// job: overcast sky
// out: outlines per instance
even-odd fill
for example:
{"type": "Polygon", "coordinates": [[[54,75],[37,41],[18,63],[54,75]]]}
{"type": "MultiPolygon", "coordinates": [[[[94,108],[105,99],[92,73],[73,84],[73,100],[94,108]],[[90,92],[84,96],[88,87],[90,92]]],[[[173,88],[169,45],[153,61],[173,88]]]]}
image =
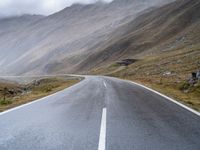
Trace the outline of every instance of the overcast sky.
{"type": "Polygon", "coordinates": [[[0,16],[13,16],[25,14],[37,14],[48,15],[54,13],[58,11],[75,3],[81,3],[86,4],[93,3],[98,1],[109,2],[113,0],[0,0],[0,16]]]}

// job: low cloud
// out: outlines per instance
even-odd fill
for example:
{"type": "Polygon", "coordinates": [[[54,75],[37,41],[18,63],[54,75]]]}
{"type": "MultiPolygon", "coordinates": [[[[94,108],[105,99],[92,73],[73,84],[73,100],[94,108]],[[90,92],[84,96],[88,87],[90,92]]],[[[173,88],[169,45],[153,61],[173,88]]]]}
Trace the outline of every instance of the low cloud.
{"type": "Polygon", "coordinates": [[[113,0],[0,0],[0,16],[13,16],[25,14],[35,14],[48,15],[56,12],[70,6],[75,3],[79,3],[86,4],[94,3],[99,1],[104,2],[110,2],[113,0]]]}

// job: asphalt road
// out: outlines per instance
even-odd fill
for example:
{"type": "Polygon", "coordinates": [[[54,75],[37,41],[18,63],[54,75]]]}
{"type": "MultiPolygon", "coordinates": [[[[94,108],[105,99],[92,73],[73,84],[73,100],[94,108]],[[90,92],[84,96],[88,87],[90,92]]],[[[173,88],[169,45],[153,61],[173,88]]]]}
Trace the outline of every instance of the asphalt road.
{"type": "Polygon", "coordinates": [[[112,78],[100,77],[89,77],[78,84],[58,93],[20,108],[4,113],[0,114],[0,150],[200,150],[200,117],[180,106],[150,91],[132,83],[112,78]]]}

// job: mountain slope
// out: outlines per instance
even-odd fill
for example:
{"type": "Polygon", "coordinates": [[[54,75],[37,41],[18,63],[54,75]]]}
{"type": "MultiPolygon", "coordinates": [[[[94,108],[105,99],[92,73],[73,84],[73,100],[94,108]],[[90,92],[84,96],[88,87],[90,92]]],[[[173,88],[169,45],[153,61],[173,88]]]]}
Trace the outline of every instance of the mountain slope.
{"type": "MultiPolygon", "coordinates": [[[[23,51],[21,48],[22,45],[28,45],[29,43],[24,44],[23,41],[20,41],[20,35],[24,30],[26,28],[32,24],[34,22],[36,22],[42,19],[45,16],[33,15],[22,15],[24,16],[13,17],[0,19],[0,65],[1,67],[0,72],[3,70],[4,66],[5,65],[12,61],[16,59],[17,56],[23,52],[23,51]]],[[[26,48],[25,46],[24,48],[26,48]]]]}
{"type": "MultiPolygon", "coordinates": [[[[85,58],[89,55],[99,50],[100,46],[108,40],[110,33],[114,32],[119,27],[129,22],[145,10],[152,7],[163,5],[167,1],[159,0],[154,1],[150,0],[116,0],[109,4],[99,3],[88,5],[84,5],[76,4],[57,13],[50,16],[44,17],[37,20],[32,19],[31,23],[24,26],[17,25],[26,20],[23,18],[17,18],[19,19],[18,23],[2,21],[0,24],[5,24],[4,26],[0,25],[0,31],[5,31],[0,36],[0,51],[1,49],[0,58],[0,74],[39,74],[61,72],[67,72],[69,73],[76,72],[81,61],[86,59],[85,58]],[[12,24],[15,26],[9,31],[6,26],[12,24]]],[[[16,18],[12,19],[16,21],[16,18]]]]}
{"type": "Polygon", "coordinates": [[[114,32],[113,32],[109,38],[110,40],[102,46],[102,48],[88,56],[84,61],[82,61],[78,67],[88,69],[95,67],[96,64],[92,65],[90,62],[90,60],[96,61],[99,66],[107,64],[114,61],[119,60],[126,58],[137,58],[142,59],[149,55],[154,55],[176,49],[190,47],[198,44],[200,40],[200,35],[199,37],[200,29],[200,1],[192,0],[179,0],[175,2],[164,6],[158,9],[155,9],[147,13],[141,15],[132,21],[120,27],[114,32]]]}
{"type": "Polygon", "coordinates": [[[191,81],[191,73],[196,72],[200,70],[200,1],[192,0],[179,0],[174,3],[167,5],[140,16],[129,23],[121,27],[113,33],[108,42],[105,47],[97,52],[92,54],[80,64],[80,68],[85,67],[85,69],[92,69],[89,74],[102,74],[116,77],[131,80],[143,84],[185,104],[199,111],[200,109],[200,82],[192,84],[191,81]],[[121,61],[125,58],[132,58],[137,61],[128,66],[119,65],[116,61],[119,60],[121,61]],[[98,62],[98,67],[92,65],[91,60],[98,62]]]}

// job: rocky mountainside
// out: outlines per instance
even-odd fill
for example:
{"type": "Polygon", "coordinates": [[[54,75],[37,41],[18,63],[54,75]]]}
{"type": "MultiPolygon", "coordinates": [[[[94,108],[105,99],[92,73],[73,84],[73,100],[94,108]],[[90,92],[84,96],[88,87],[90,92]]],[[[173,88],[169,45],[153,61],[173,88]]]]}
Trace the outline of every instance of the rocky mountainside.
{"type": "Polygon", "coordinates": [[[83,68],[87,69],[96,67],[97,63],[99,66],[107,64],[113,61],[120,60],[128,58],[140,59],[144,58],[149,55],[156,55],[164,52],[168,52],[174,50],[193,47],[199,44],[200,38],[200,1],[192,0],[178,0],[174,2],[152,10],[139,16],[132,21],[120,27],[114,32],[110,35],[109,40],[102,45],[102,48],[88,56],[85,60],[80,63],[79,68],[83,68]],[[95,64],[90,64],[91,60],[98,62],[95,64]]]}
{"type": "Polygon", "coordinates": [[[138,16],[157,7],[157,8],[172,0],[167,1],[165,0],[116,0],[108,4],[104,3],[98,3],[87,5],[76,4],[57,13],[46,17],[42,16],[36,16],[26,15],[19,17],[15,17],[3,19],[0,20],[0,75],[32,74],[65,73],[71,73],[85,70],[91,67],[81,68],[80,63],[87,61],[95,65],[99,62],[87,59],[89,55],[91,57],[94,53],[102,51],[102,46],[110,40],[110,34],[122,29],[128,23],[133,20],[138,16]]]}

